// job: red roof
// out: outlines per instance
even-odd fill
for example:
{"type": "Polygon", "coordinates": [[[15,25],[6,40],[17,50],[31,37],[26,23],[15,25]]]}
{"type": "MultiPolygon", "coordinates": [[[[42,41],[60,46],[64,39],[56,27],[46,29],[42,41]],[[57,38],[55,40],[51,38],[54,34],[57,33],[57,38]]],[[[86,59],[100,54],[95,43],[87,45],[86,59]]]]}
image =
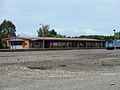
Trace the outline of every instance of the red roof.
{"type": "MultiPolygon", "coordinates": [[[[101,42],[105,42],[105,40],[103,40],[91,39],[77,38],[56,38],[48,37],[44,37],[44,40],[53,41],[96,41],[97,43],[97,41],[101,42]]],[[[4,38],[4,40],[9,40],[15,38],[29,40],[43,40],[43,37],[17,37],[19,36],[15,37],[4,38]]]]}
{"type": "Polygon", "coordinates": [[[4,40],[9,40],[15,38],[23,39],[27,40],[31,40],[29,38],[21,37],[15,36],[17,37],[14,37],[4,38],[4,40]]]}

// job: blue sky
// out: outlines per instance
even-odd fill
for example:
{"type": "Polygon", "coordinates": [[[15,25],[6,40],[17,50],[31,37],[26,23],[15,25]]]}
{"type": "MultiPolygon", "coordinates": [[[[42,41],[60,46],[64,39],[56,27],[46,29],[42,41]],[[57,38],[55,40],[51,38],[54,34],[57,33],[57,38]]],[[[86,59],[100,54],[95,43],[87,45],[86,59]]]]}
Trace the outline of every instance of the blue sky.
{"type": "Polygon", "coordinates": [[[60,34],[70,36],[90,35],[112,35],[113,33],[113,29],[116,29],[118,32],[120,29],[120,1],[118,0],[0,0],[0,23],[2,23],[4,19],[12,21],[16,26],[17,34],[20,34],[20,36],[37,36],[37,30],[39,29],[40,25],[40,23],[45,24],[49,24],[51,29],[53,29],[53,28],[60,34]]]}

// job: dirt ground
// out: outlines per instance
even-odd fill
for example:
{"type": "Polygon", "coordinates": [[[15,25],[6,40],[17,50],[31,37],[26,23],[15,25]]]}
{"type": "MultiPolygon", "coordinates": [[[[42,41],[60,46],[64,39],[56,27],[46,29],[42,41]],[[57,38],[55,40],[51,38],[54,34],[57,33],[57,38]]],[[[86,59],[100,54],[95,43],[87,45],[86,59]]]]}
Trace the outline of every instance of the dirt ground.
{"type": "Polygon", "coordinates": [[[119,90],[120,86],[119,82],[120,80],[120,50],[115,50],[95,49],[90,49],[88,50],[64,50],[48,51],[44,51],[46,52],[41,51],[11,52],[0,52],[0,90],[34,90],[32,89],[39,90],[119,90]]]}

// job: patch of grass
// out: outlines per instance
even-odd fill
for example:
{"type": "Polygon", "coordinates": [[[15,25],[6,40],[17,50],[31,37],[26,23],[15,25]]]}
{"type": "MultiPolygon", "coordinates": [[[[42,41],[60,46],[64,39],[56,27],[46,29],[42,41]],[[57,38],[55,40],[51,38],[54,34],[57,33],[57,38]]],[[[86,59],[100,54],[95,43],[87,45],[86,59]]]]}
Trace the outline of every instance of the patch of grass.
{"type": "Polygon", "coordinates": [[[114,62],[118,62],[118,60],[117,59],[113,59],[114,62]]]}
{"type": "Polygon", "coordinates": [[[96,59],[98,58],[98,56],[94,56],[91,58],[96,59]]]}
{"type": "Polygon", "coordinates": [[[66,64],[59,64],[58,66],[62,67],[66,67],[68,65],[66,64]]]}
{"type": "Polygon", "coordinates": [[[110,64],[108,64],[102,63],[101,66],[110,66],[110,64]]]}
{"type": "Polygon", "coordinates": [[[94,62],[94,65],[100,64],[98,62],[94,62]]]}
{"type": "Polygon", "coordinates": [[[86,64],[80,63],[78,63],[79,65],[84,66],[86,64]]]}
{"type": "Polygon", "coordinates": [[[102,61],[101,64],[101,66],[109,66],[111,65],[107,63],[102,61]]]}
{"type": "Polygon", "coordinates": [[[45,62],[52,62],[54,61],[48,60],[45,62]]]}

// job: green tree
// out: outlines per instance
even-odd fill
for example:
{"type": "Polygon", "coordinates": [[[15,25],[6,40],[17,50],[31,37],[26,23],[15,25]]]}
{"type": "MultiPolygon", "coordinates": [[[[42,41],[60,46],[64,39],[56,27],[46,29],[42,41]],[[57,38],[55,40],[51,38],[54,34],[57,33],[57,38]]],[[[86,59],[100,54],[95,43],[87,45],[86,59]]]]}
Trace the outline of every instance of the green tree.
{"type": "Polygon", "coordinates": [[[50,37],[53,37],[57,35],[57,33],[53,28],[50,32],[50,37]]]}
{"type": "Polygon", "coordinates": [[[38,32],[37,30],[38,36],[38,37],[42,37],[43,35],[43,33],[42,28],[39,28],[38,32]]]}
{"type": "Polygon", "coordinates": [[[42,28],[41,26],[37,32],[38,33],[38,37],[42,37],[43,35],[43,30],[44,32],[44,36],[47,37],[54,37],[58,34],[57,33],[54,29],[50,30],[50,25],[42,25],[42,28]]]}
{"type": "Polygon", "coordinates": [[[114,39],[120,39],[120,31],[118,32],[116,32],[114,36],[114,39]]]}
{"type": "Polygon", "coordinates": [[[14,24],[10,21],[8,20],[4,20],[0,25],[0,33],[2,34],[1,38],[10,37],[16,36],[15,31],[16,33],[16,28],[14,24]]]}
{"type": "Polygon", "coordinates": [[[104,40],[109,40],[109,39],[113,40],[114,38],[114,36],[107,36],[95,35],[87,35],[89,36],[85,35],[81,35],[83,36],[78,37],[81,38],[93,39],[104,40]]]}
{"type": "Polygon", "coordinates": [[[16,36],[15,31],[16,33],[16,28],[14,24],[10,21],[8,20],[4,20],[0,25],[0,48],[1,48],[6,45],[3,45],[2,40],[2,38],[4,38],[16,36]]]}
{"type": "Polygon", "coordinates": [[[67,36],[65,35],[56,34],[58,35],[54,36],[56,38],[67,38],[67,36]]]}
{"type": "Polygon", "coordinates": [[[50,37],[49,25],[42,25],[42,28],[41,26],[37,32],[38,33],[38,37],[42,37],[43,35],[43,30],[44,32],[44,36],[46,37],[50,37]]]}

